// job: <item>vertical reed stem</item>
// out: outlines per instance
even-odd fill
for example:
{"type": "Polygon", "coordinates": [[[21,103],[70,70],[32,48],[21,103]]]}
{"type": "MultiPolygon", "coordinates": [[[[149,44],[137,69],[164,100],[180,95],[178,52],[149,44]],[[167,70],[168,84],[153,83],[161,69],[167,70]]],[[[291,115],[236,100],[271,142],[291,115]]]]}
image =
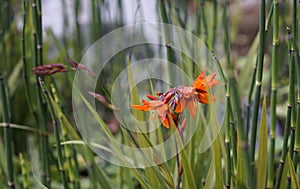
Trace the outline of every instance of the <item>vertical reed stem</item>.
{"type": "MultiPolygon", "coordinates": [[[[51,180],[50,175],[50,167],[49,162],[48,151],[49,145],[48,136],[44,134],[47,130],[46,117],[46,111],[45,104],[43,101],[41,94],[41,89],[39,85],[38,84],[38,79],[37,75],[35,79],[36,85],[36,90],[38,109],[37,113],[38,115],[38,126],[40,130],[41,138],[41,147],[42,169],[43,170],[42,177],[42,182],[46,187],[50,188],[50,184],[51,180]]],[[[42,44],[42,25],[41,14],[42,16],[41,9],[41,1],[39,0],[33,0],[32,5],[33,18],[34,28],[33,38],[34,40],[34,60],[35,66],[38,66],[43,64],[42,44]]]]}
{"type": "Polygon", "coordinates": [[[22,52],[23,70],[23,75],[25,88],[25,92],[27,103],[29,110],[32,114],[35,119],[35,120],[37,124],[37,118],[36,113],[33,108],[30,96],[30,92],[29,81],[27,73],[28,65],[26,58],[26,40],[25,42],[26,36],[26,24],[27,16],[26,12],[27,8],[26,2],[27,1],[23,0],[23,20],[22,37],[22,52]]]}
{"type": "Polygon", "coordinates": [[[273,188],[274,186],[274,171],[275,171],[274,167],[275,149],[276,127],[276,110],[277,94],[278,70],[277,66],[278,62],[278,47],[279,43],[278,36],[278,4],[279,4],[278,0],[274,0],[273,3],[273,36],[272,57],[272,71],[271,92],[271,115],[270,120],[271,118],[270,124],[269,153],[268,169],[267,188],[273,188]]]}
{"type": "MultiPolygon", "coordinates": [[[[68,180],[71,186],[71,188],[75,189],[79,189],[80,187],[78,162],[76,156],[76,152],[73,148],[67,145],[62,148],[65,159],[67,163],[66,169],[67,173],[69,179],[68,180]]],[[[66,141],[69,139],[68,134],[65,123],[64,124],[63,116],[60,114],[55,116],[59,118],[59,123],[61,127],[61,129],[62,141],[66,141]]],[[[62,106],[59,97],[57,93],[57,86],[53,78],[52,78],[51,91],[53,95],[54,101],[61,109],[62,112],[62,106]]]]}
{"type": "Polygon", "coordinates": [[[280,164],[279,164],[277,176],[275,185],[275,189],[278,189],[280,186],[281,179],[283,171],[284,164],[285,162],[286,156],[288,149],[289,129],[290,129],[292,113],[292,94],[290,94],[295,92],[293,91],[292,91],[294,83],[294,67],[292,55],[291,38],[292,38],[290,29],[288,27],[287,29],[289,41],[289,93],[288,97],[287,114],[286,119],[284,132],[284,136],[282,150],[280,160],[280,164]]]}
{"type": "Polygon", "coordinates": [[[12,143],[12,139],[9,114],[8,100],[4,83],[2,75],[0,73],[0,91],[1,95],[2,111],[3,116],[4,134],[4,140],[6,152],[6,161],[7,169],[8,173],[7,178],[8,187],[11,189],[15,189],[14,172],[13,160],[12,143]]]}
{"type": "Polygon", "coordinates": [[[260,104],[261,90],[263,73],[264,53],[265,32],[265,0],[260,0],[260,12],[259,19],[260,17],[259,26],[259,44],[258,61],[257,65],[256,84],[256,89],[255,94],[254,105],[252,121],[251,133],[250,154],[250,166],[252,174],[254,174],[254,170],[255,162],[254,164],[255,151],[255,147],[257,138],[256,137],[257,133],[258,115],[260,104]]]}
{"type": "Polygon", "coordinates": [[[64,188],[65,189],[69,188],[68,187],[68,183],[66,177],[64,166],[64,161],[62,153],[62,148],[60,142],[60,137],[58,125],[58,121],[55,115],[54,109],[53,108],[52,103],[49,96],[50,95],[45,85],[44,81],[40,78],[39,77],[39,82],[42,89],[45,95],[44,95],[47,102],[53,125],[54,132],[56,145],[57,152],[58,158],[58,165],[61,178],[64,188]]]}
{"type": "Polygon", "coordinates": [[[295,55],[294,53],[295,59],[295,67],[296,65],[295,73],[297,81],[296,89],[297,93],[297,99],[296,103],[295,108],[297,108],[296,114],[296,118],[295,137],[295,144],[293,150],[294,151],[293,156],[293,162],[295,169],[296,173],[297,171],[297,162],[299,162],[300,153],[300,71],[299,52],[299,31],[297,27],[298,26],[298,22],[297,17],[299,20],[300,16],[300,3],[298,3],[298,9],[298,13],[294,13],[297,12],[296,8],[297,4],[297,1],[294,0],[293,3],[294,11],[293,18],[293,32],[294,38],[293,43],[295,47],[295,55]]]}
{"type": "MultiPolygon", "coordinates": [[[[296,90],[298,93],[299,89],[295,90],[294,85],[295,87],[297,82],[290,85],[292,85],[290,89],[292,92],[290,90],[292,101],[292,108],[291,123],[291,127],[290,148],[290,152],[291,158],[295,167],[295,172],[297,169],[296,170],[297,167],[296,162],[298,153],[297,151],[297,147],[295,147],[295,143],[299,143],[299,135],[298,135],[296,140],[296,136],[300,126],[298,125],[297,124],[297,119],[299,125],[299,118],[297,118],[297,114],[299,117],[299,112],[297,113],[296,110],[296,98],[295,94],[296,90]]],[[[296,76],[299,65],[299,61],[298,32],[297,1],[298,0],[293,0],[293,6],[292,10],[293,14],[292,27],[292,39],[291,43],[292,47],[292,64],[294,67],[294,75],[293,82],[296,78],[296,76]]],[[[287,184],[287,188],[291,188],[291,179],[289,175],[287,184]]],[[[300,110],[299,104],[297,104],[297,109],[299,109],[300,110]]],[[[297,76],[297,80],[299,81],[299,76],[297,76]]],[[[298,100],[298,95],[297,98],[298,100]]]]}
{"type": "Polygon", "coordinates": [[[227,87],[226,98],[226,124],[225,139],[226,157],[226,162],[227,168],[226,172],[225,187],[229,189],[230,189],[231,179],[231,159],[230,150],[231,150],[230,146],[231,142],[230,131],[231,127],[230,120],[231,115],[230,106],[230,89],[231,88],[227,87]]]}
{"type": "Polygon", "coordinates": [[[75,9],[74,7],[75,11],[74,10],[75,14],[75,18],[76,32],[76,42],[74,47],[75,49],[74,48],[75,55],[75,59],[79,59],[81,58],[82,44],[81,32],[79,20],[80,6],[80,2],[82,1],[76,0],[75,3],[75,9]]]}
{"type": "Polygon", "coordinates": [[[251,78],[251,82],[249,90],[248,98],[247,99],[246,120],[246,136],[247,142],[249,137],[250,124],[250,120],[251,104],[252,98],[254,86],[255,86],[255,79],[257,70],[257,66],[258,58],[256,58],[255,66],[254,66],[251,78]]]}
{"type": "MultiPolygon", "coordinates": [[[[228,7],[226,6],[223,11],[223,15],[224,31],[224,41],[226,57],[227,67],[226,66],[228,77],[227,75],[228,80],[227,85],[228,90],[227,93],[230,97],[233,101],[230,101],[230,104],[232,104],[233,115],[236,116],[237,126],[237,130],[238,142],[237,147],[238,149],[239,147],[242,152],[243,158],[239,159],[244,162],[245,162],[246,172],[245,174],[248,176],[250,185],[253,184],[250,175],[248,167],[249,167],[249,160],[247,148],[248,147],[244,130],[244,127],[242,117],[240,113],[241,112],[240,99],[237,88],[237,83],[234,74],[233,65],[232,67],[230,52],[230,41],[228,25],[229,21],[228,19],[228,15],[227,11],[228,7]]],[[[236,173],[239,174],[241,173],[236,173]]]]}

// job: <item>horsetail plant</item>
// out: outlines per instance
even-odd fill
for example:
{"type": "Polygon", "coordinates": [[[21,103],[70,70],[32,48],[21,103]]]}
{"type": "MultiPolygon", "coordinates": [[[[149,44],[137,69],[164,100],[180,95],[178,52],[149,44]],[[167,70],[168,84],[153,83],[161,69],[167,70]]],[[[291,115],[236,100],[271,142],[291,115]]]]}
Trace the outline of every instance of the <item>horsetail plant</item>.
{"type": "MultiPolygon", "coordinates": [[[[80,188],[79,173],[79,169],[77,157],[77,152],[72,144],[72,146],[67,145],[62,148],[63,152],[63,154],[67,163],[66,169],[66,174],[68,178],[68,180],[71,186],[70,188],[78,189],[80,188]]],[[[68,141],[70,138],[64,122],[63,117],[61,113],[56,113],[55,117],[58,117],[61,130],[62,140],[63,141],[68,141]]],[[[62,108],[62,106],[59,98],[57,92],[57,86],[55,81],[52,76],[51,78],[51,82],[52,80],[51,87],[51,92],[53,96],[53,100],[55,104],[56,104],[62,108]]]]}
{"type": "Polygon", "coordinates": [[[257,65],[256,82],[255,87],[256,85],[255,94],[252,122],[251,128],[250,159],[250,168],[252,173],[250,174],[254,174],[254,169],[255,165],[254,161],[255,155],[256,137],[257,133],[257,125],[259,108],[261,95],[262,80],[263,74],[264,53],[265,39],[265,0],[260,0],[260,4],[259,23],[259,43],[258,60],[257,65]]]}
{"type": "Polygon", "coordinates": [[[28,5],[27,5],[25,0],[23,0],[23,20],[22,37],[22,54],[23,70],[23,74],[25,90],[25,93],[28,106],[29,109],[35,119],[35,120],[37,124],[37,121],[36,112],[35,112],[31,102],[30,101],[31,94],[30,96],[29,78],[27,73],[28,63],[26,57],[26,27],[27,21],[26,23],[27,17],[27,13],[26,13],[28,9],[28,5]]]}
{"type": "MultiPolygon", "coordinates": [[[[227,82],[226,85],[226,126],[225,137],[226,157],[226,163],[227,167],[225,183],[225,187],[230,189],[231,183],[231,171],[232,173],[231,166],[231,157],[230,153],[231,147],[230,148],[231,142],[231,138],[230,134],[231,127],[230,121],[231,117],[231,110],[230,105],[231,107],[230,100],[230,82],[227,82]]],[[[225,45],[226,57],[227,65],[227,69],[230,70],[230,64],[231,60],[229,52],[229,45],[230,45],[228,41],[229,36],[228,32],[228,28],[225,28],[225,38],[227,43],[225,45]]],[[[225,7],[223,14],[224,21],[226,21],[228,17],[227,12],[225,7]]]]}
{"type": "MultiPolygon", "coordinates": [[[[41,148],[42,168],[43,172],[42,175],[42,182],[46,187],[50,187],[50,181],[51,183],[50,174],[50,167],[48,153],[49,145],[48,136],[42,133],[46,133],[47,129],[46,120],[47,120],[45,103],[42,98],[41,89],[39,85],[38,84],[38,78],[37,74],[35,78],[36,86],[37,105],[38,121],[38,128],[40,129],[41,135],[41,148]]],[[[33,0],[32,3],[32,12],[34,27],[33,37],[34,43],[34,59],[35,67],[39,66],[43,64],[42,41],[42,35],[41,6],[41,1],[39,0],[33,0]]]]}
{"type": "Polygon", "coordinates": [[[278,48],[279,44],[278,33],[278,4],[279,4],[278,0],[274,0],[273,3],[273,31],[272,62],[272,71],[271,92],[271,114],[269,141],[270,139],[269,146],[269,154],[268,169],[268,173],[267,188],[273,188],[274,184],[274,171],[275,171],[274,167],[275,149],[276,127],[276,112],[277,94],[278,72],[278,48]]]}
{"type": "MultiPolygon", "coordinates": [[[[239,100],[239,96],[237,88],[237,83],[234,74],[233,66],[231,61],[230,48],[230,43],[229,30],[228,25],[225,25],[224,34],[224,47],[226,55],[227,82],[227,86],[228,90],[226,93],[230,100],[230,104],[232,105],[232,111],[229,115],[232,113],[232,117],[236,118],[237,127],[237,144],[234,144],[236,142],[233,138],[233,146],[236,146],[236,152],[237,156],[236,158],[237,162],[236,168],[237,166],[237,187],[246,187],[247,183],[246,182],[246,178],[249,178],[248,182],[252,187],[253,182],[251,181],[252,177],[250,175],[248,167],[249,167],[249,155],[247,149],[248,144],[246,138],[241,114],[238,112],[241,112],[241,108],[239,100]],[[247,170],[247,172],[244,171],[247,170]]],[[[223,18],[224,23],[228,22],[228,18],[227,7],[224,7],[223,18]]],[[[232,132],[232,134],[234,133],[236,132],[232,132]]],[[[235,157],[235,153],[234,154],[235,157]]]]}
{"type": "Polygon", "coordinates": [[[300,15],[300,5],[297,6],[297,1],[294,0],[293,3],[293,44],[295,48],[294,58],[295,62],[294,61],[295,67],[295,74],[296,78],[295,78],[297,82],[296,87],[297,99],[295,107],[297,109],[296,113],[295,142],[293,150],[293,156],[292,158],[295,169],[295,172],[297,172],[297,164],[299,161],[300,153],[300,71],[299,52],[299,35],[298,22],[300,15]]]}
{"type": "Polygon", "coordinates": [[[293,89],[294,81],[294,65],[292,53],[293,50],[292,49],[291,39],[292,37],[291,33],[290,28],[287,28],[289,49],[289,87],[288,102],[287,106],[286,119],[284,129],[284,135],[282,149],[281,153],[280,162],[278,169],[276,181],[275,185],[275,189],[279,189],[281,183],[280,183],[282,175],[283,175],[283,170],[286,158],[286,156],[288,152],[288,142],[289,138],[291,121],[292,115],[292,104],[293,98],[292,100],[293,95],[290,93],[294,93],[293,89]]]}
{"type": "Polygon", "coordinates": [[[10,123],[8,101],[7,103],[8,100],[3,78],[1,74],[0,75],[0,89],[2,108],[3,119],[4,129],[4,139],[6,154],[7,175],[7,182],[8,186],[10,189],[14,189],[15,188],[14,171],[13,159],[12,138],[10,123]]]}
{"type": "Polygon", "coordinates": [[[58,166],[61,178],[64,188],[65,189],[69,188],[68,185],[66,174],[66,172],[64,168],[64,161],[62,149],[60,139],[59,122],[56,116],[55,115],[54,109],[51,102],[49,95],[50,95],[47,89],[43,80],[39,77],[39,83],[41,87],[45,97],[51,117],[54,130],[55,139],[57,152],[58,160],[58,166]]]}

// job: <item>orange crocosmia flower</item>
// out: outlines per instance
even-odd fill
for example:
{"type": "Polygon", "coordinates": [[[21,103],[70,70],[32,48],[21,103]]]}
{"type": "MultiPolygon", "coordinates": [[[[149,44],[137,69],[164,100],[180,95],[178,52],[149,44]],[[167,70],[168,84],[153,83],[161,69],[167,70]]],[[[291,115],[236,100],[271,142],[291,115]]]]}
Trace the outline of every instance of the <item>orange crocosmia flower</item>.
{"type": "Polygon", "coordinates": [[[187,108],[191,116],[195,117],[197,113],[197,101],[203,104],[209,104],[211,99],[213,102],[217,99],[211,94],[207,91],[212,87],[219,84],[219,81],[215,80],[217,73],[211,74],[213,75],[205,76],[204,69],[191,86],[178,86],[171,89],[165,93],[157,93],[157,97],[147,94],[149,101],[142,100],[143,105],[135,105],[131,104],[131,107],[137,110],[143,111],[156,110],[158,114],[158,117],[162,123],[164,127],[169,128],[172,119],[176,127],[179,122],[179,117],[181,116],[175,117],[174,113],[180,114],[187,108]]]}
{"type": "Polygon", "coordinates": [[[192,86],[193,86],[198,93],[198,101],[201,103],[205,104],[209,104],[209,100],[211,96],[211,98],[214,102],[216,99],[214,95],[210,94],[210,97],[207,90],[214,86],[219,84],[219,81],[215,80],[215,78],[217,74],[216,72],[211,75],[207,76],[206,77],[203,69],[201,73],[201,74],[197,77],[192,86]]]}
{"type": "Polygon", "coordinates": [[[192,87],[181,86],[176,89],[182,94],[182,95],[181,99],[176,102],[176,107],[174,110],[174,112],[179,113],[183,112],[183,110],[187,107],[192,117],[195,117],[196,115],[196,111],[197,105],[196,101],[197,97],[197,93],[195,89],[192,87]]]}
{"type": "MultiPolygon", "coordinates": [[[[160,100],[156,100],[157,98],[151,95],[147,95],[147,96],[149,99],[153,99],[155,100],[145,101],[147,100],[142,100],[143,105],[135,105],[131,104],[131,107],[137,110],[146,111],[152,110],[156,110],[158,114],[158,117],[161,121],[164,127],[169,128],[170,124],[170,120],[169,119],[168,114],[170,114],[168,104],[166,104],[162,101],[160,100]]],[[[173,118],[172,115],[171,117],[173,118]]]]}

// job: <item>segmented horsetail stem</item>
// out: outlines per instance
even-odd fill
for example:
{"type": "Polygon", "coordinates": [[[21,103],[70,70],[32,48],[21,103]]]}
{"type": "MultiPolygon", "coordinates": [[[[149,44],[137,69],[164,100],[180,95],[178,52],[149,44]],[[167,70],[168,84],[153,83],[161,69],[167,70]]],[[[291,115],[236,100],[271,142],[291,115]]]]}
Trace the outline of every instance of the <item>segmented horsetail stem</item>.
{"type": "Polygon", "coordinates": [[[253,93],[253,92],[255,85],[255,79],[257,70],[257,66],[258,58],[256,58],[255,66],[254,66],[251,78],[251,82],[248,95],[247,99],[246,116],[246,137],[248,141],[250,126],[250,118],[251,108],[251,104],[253,93]]]}
{"type": "Polygon", "coordinates": [[[296,66],[295,72],[297,84],[296,86],[297,96],[296,107],[297,109],[295,133],[295,142],[293,152],[294,150],[293,157],[293,163],[295,167],[295,171],[297,171],[296,166],[297,166],[297,162],[299,162],[300,142],[300,71],[299,52],[299,31],[297,26],[299,25],[298,20],[300,17],[300,13],[299,15],[300,10],[300,6],[299,2],[297,7],[297,1],[293,0],[293,35],[294,37],[293,42],[295,49],[294,59],[295,61],[295,68],[296,66]],[[297,20],[297,16],[298,14],[298,18],[297,20]]]}
{"type": "Polygon", "coordinates": [[[230,118],[231,114],[230,107],[230,97],[229,90],[227,87],[226,98],[226,124],[225,139],[226,157],[226,162],[227,168],[226,172],[225,187],[229,189],[230,188],[231,180],[231,157],[230,153],[231,149],[230,143],[231,145],[230,129],[231,125],[230,124],[230,118]]]}
{"type": "Polygon", "coordinates": [[[280,186],[281,179],[282,177],[283,169],[288,149],[288,142],[290,131],[291,120],[292,112],[292,94],[290,94],[295,92],[290,90],[294,87],[290,85],[294,85],[294,68],[292,54],[291,41],[292,35],[291,37],[291,32],[289,28],[287,28],[288,35],[289,49],[289,88],[288,101],[286,117],[284,133],[283,143],[281,155],[280,159],[280,163],[278,167],[277,176],[275,185],[275,189],[278,189],[280,186]]]}
{"type": "Polygon", "coordinates": [[[13,189],[15,188],[14,173],[13,159],[12,144],[12,137],[9,116],[8,98],[7,97],[6,90],[3,78],[1,74],[0,75],[0,89],[2,108],[3,119],[4,131],[4,136],[5,150],[6,156],[7,174],[8,172],[7,179],[8,188],[13,189]]]}
{"type": "MultiPolygon", "coordinates": [[[[76,150],[71,146],[67,145],[62,147],[64,158],[66,161],[66,167],[65,165],[66,174],[68,177],[68,181],[72,189],[78,189],[80,188],[79,177],[79,173],[78,162],[76,156],[76,150]]],[[[66,127],[66,126],[63,120],[63,116],[60,114],[57,115],[57,117],[60,125],[62,138],[62,141],[66,141],[69,140],[68,133],[66,127]]],[[[57,93],[57,86],[52,76],[51,78],[51,82],[52,80],[51,87],[51,93],[53,96],[54,101],[62,110],[62,107],[59,96],[57,93]]]]}
{"type": "Polygon", "coordinates": [[[274,165],[275,149],[276,127],[276,110],[277,94],[278,72],[278,47],[279,43],[278,36],[278,0],[274,0],[273,3],[273,36],[272,57],[272,68],[271,95],[271,114],[269,141],[270,139],[269,146],[269,152],[268,171],[267,184],[267,188],[273,188],[274,186],[274,165]]]}
{"type": "Polygon", "coordinates": [[[80,19],[79,20],[79,15],[81,7],[80,5],[81,1],[79,0],[75,0],[74,14],[75,14],[74,16],[76,28],[76,42],[74,46],[75,50],[74,48],[75,55],[78,56],[74,58],[81,58],[82,51],[83,47],[82,42],[81,29],[79,21],[80,19]]]}
{"type": "Polygon", "coordinates": [[[260,0],[260,5],[259,26],[259,43],[258,60],[257,65],[256,82],[255,97],[254,102],[253,115],[252,120],[250,148],[250,166],[252,174],[254,174],[254,168],[255,164],[254,162],[255,152],[255,148],[257,137],[257,132],[258,116],[260,104],[261,92],[262,85],[263,69],[264,58],[265,28],[265,0],[260,0]]]}
{"type": "MultiPolygon", "coordinates": [[[[289,149],[290,149],[289,153],[291,157],[292,161],[293,160],[294,154],[295,138],[296,134],[296,109],[295,100],[296,102],[295,89],[296,84],[295,81],[296,75],[295,75],[298,62],[297,61],[299,56],[297,43],[298,37],[298,32],[297,9],[297,1],[293,0],[292,12],[293,16],[292,21],[292,35],[290,44],[291,46],[291,56],[292,60],[291,64],[293,71],[293,75],[290,75],[291,78],[290,79],[294,82],[290,83],[290,88],[289,95],[291,95],[290,100],[291,100],[292,110],[291,115],[290,136],[290,145],[289,149]]],[[[290,175],[288,175],[287,184],[286,188],[291,188],[291,180],[290,175]]]]}
{"type": "Polygon", "coordinates": [[[30,111],[34,117],[37,124],[37,118],[36,113],[33,108],[30,98],[31,97],[30,93],[29,80],[27,73],[28,64],[26,58],[26,24],[27,16],[26,12],[27,8],[26,2],[27,1],[23,0],[23,20],[22,37],[22,53],[23,71],[24,85],[26,98],[28,107],[30,111]]]}
{"type": "Polygon", "coordinates": [[[50,95],[45,85],[44,81],[40,78],[39,77],[39,82],[44,94],[45,98],[47,102],[48,107],[51,117],[53,125],[54,132],[56,144],[57,153],[58,157],[58,165],[61,178],[61,179],[63,183],[64,189],[66,189],[68,188],[68,184],[64,167],[64,162],[61,144],[60,139],[59,124],[57,117],[55,115],[54,109],[52,105],[52,103],[50,99],[50,95]]]}
{"type": "MultiPolygon", "coordinates": [[[[34,28],[33,34],[34,46],[34,63],[36,67],[43,65],[42,40],[43,36],[42,35],[42,22],[41,17],[42,13],[41,6],[41,1],[39,0],[32,0],[32,16],[34,28]]],[[[50,184],[51,180],[50,175],[50,169],[48,153],[49,145],[48,136],[41,134],[41,146],[40,151],[41,149],[42,169],[42,182],[45,186],[50,188],[50,184]]],[[[38,84],[38,76],[36,75],[35,79],[36,85],[37,106],[38,126],[39,130],[40,128],[41,133],[45,133],[47,131],[47,127],[46,122],[47,118],[45,104],[42,98],[41,89],[39,85],[38,84]]]]}
{"type": "MultiPolygon", "coordinates": [[[[246,167],[246,171],[245,175],[249,180],[250,187],[251,187],[253,183],[251,175],[249,171],[249,156],[248,151],[247,149],[248,145],[245,134],[243,122],[241,115],[239,112],[241,112],[241,107],[239,99],[240,99],[237,88],[237,82],[234,75],[233,64],[232,66],[230,51],[230,40],[228,24],[225,24],[224,29],[225,30],[224,34],[224,38],[225,42],[224,43],[224,47],[226,55],[226,59],[227,67],[226,65],[227,73],[227,89],[228,87],[227,93],[230,97],[230,103],[232,106],[232,111],[233,115],[235,115],[237,126],[237,134],[238,140],[236,147],[240,149],[242,152],[243,157],[238,160],[245,162],[246,162],[245,167],[246,167]]],[[[223,18],[223,23],[229,23],[228,16],[229,18],[227,11],[228,7],[224,7],[223,18]]],[[[236,154],[233,155],[236,157],[236,154]]]]}

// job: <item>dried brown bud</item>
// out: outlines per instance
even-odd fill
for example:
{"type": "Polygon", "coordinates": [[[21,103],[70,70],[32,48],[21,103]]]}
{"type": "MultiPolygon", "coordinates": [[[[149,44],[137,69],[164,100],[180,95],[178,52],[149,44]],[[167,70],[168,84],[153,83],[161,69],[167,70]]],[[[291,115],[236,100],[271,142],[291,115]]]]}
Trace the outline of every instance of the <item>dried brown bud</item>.
{"type": "Polygon", "coordinates": [[[40,76],[44,76],[51,75],[58,72],[66,72],[68,71],[66,67],[62,64],[58,63],[54,63],[54,64],[43,65],[33,68],[32,71],[33,73],[40,76]]]}
{"type": "Polygon", "coordinates": [[[85,65],[83,64],[81,64],[71,59],[68,60],[68,61],[74,69],[79,70],[77,69],[81,70],[85,70],[90,76],[95,77],[95,75],[93,71],[85,65]]]}

